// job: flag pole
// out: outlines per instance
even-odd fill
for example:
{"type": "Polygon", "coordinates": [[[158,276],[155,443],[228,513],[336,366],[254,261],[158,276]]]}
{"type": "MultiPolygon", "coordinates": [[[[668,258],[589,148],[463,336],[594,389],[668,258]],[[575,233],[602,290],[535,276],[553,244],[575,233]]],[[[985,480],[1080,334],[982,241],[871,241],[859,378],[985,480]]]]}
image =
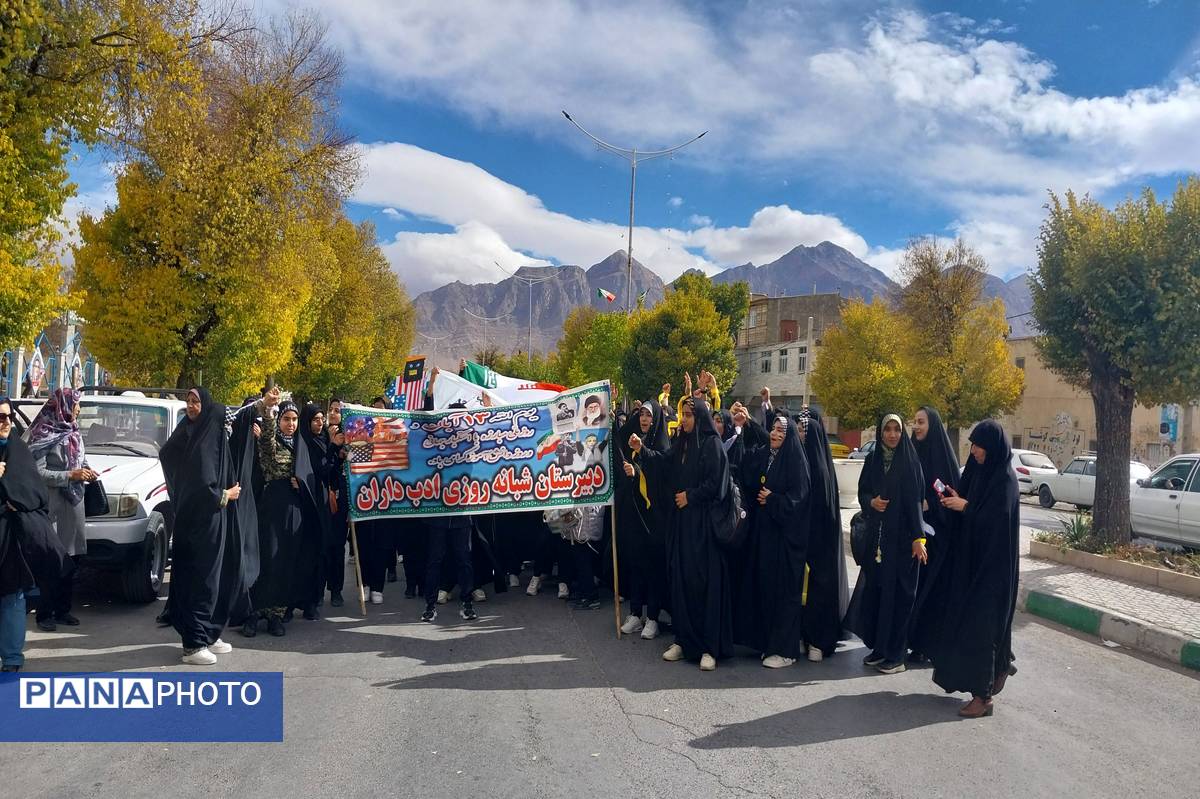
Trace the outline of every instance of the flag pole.
{"type": "Polygon", "coordinates": [[[355,521],[351,519],[350,524],[350,528],[352,552],[355,560],[355,571],[361,615],[366,617],[366,602],[363,589],[364,589],[361,568],[361,561],[357,539],[355,521]]]}
{"type": "Polygon", "coordinates": [[[619,589],[619,576],[617,544],[615,496],[610,512],[611,526],[612,556],[613,570],[613,586],[614,608],[617,640],[621,640],[621,597],[619,589]]]}

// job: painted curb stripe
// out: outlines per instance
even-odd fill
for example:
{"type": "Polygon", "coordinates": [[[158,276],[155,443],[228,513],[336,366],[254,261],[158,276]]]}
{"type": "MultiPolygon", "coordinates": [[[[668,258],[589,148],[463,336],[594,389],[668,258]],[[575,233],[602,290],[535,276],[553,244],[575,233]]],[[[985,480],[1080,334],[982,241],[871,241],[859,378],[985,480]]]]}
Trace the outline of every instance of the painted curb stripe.
{"type": "Polygon", "coordinates": [[[1099,635],[1102,614],[1096,610],[1082,606],[1056,596],[1030,591],[1026,601],[1026,611],[1028,612],[1090,635],[1099,635]]]}
{"type": "Polygon", "coordinates": [[[1188,669],[1200,670],[1200,642],[1196,641],[1189,641],[1183,645],[1180,658],[1181,664],[1188,669]]]}

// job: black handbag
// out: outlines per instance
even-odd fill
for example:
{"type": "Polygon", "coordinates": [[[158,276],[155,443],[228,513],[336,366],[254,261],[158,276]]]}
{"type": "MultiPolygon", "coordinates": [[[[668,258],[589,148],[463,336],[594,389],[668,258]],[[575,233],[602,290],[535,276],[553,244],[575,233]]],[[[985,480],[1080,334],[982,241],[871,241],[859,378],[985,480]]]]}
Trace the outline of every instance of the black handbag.
{"type": "Polygon", "coordinates": [[[98,479],[85,484],[84,503],[85,517],[105,516],[109,513],[110,509],[108,496],[105,491],[102,481],[98,479]]]}
{"type": "Polygon", "coordinates": [[[718,545],[727,550],[737,550],[742,546],[747,536],[747,516],[742,503],[741,491],[736,481],[730,476],[717,520],[715,533],[718,545]]]}
{"type": "Polygon", "coordinates": [[[850,542],[852,555],[856,564],[861,567],[874,559],[878,545],[881,522],[873,514],[869,515],[860,510],[852,518],[850,524],[850,542]]]}

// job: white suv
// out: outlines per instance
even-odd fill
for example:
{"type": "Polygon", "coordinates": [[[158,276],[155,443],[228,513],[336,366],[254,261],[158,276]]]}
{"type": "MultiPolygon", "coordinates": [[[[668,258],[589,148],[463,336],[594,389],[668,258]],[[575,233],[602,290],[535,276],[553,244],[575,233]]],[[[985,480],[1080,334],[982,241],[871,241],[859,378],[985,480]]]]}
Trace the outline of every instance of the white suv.
{"type": "MultiPolygon", "coordinates": [[[[173,515],[157,453],[184,414],[186,404],[167,390],[124,391],[117,395],[85,392],[80,403],[79,423],[83,436],[88,464],[97,472],[110,501],[108,515],[87,517],[85,528],[87,547],[83,563],[119,574],[120,594],[130,602],[149,602],[159,597],[169,557],[173,515]],[[146,397],[147,393],[160,394],[163,398],[146,397]]],[[[24,433],[45,400],[41,399],[13,400],[24,433]]]]}

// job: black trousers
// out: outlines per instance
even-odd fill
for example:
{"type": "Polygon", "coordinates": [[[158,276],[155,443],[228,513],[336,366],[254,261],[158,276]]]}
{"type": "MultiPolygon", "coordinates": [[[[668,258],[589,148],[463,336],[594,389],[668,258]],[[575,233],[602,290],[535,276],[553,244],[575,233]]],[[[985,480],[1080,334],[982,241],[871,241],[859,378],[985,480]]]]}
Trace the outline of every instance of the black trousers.
{"type": "Polygon", "coordinates": [[[327,546],[323,555],[324,588],[333,594],[343,592],[345,579],[345,551],[349,534],[348,520],[346,515],[340,511],[332,517],[332,539],[327,546]]]}
{"type": "Polygon", "coordinates": [[[423,589],[427,568],[428,532],[425,524],[417,520],[405,520],[400,523],[398,535],[406,583],[406,590],[423,595],[423,589]]]}
{"type": "Polygon", "coordinates": [[[374,520],[357,523],[355,527],[359,553],[359,566],[364,584],[370,591],[382,593],[385,585],[388,559],[392,558],[394,564],[394,536],[392,520],[374,520]]]}
{"type": "Polygon", "coordinates": [[[450,528],[428,526],[428,538],[427,569],[424,584],[426,604],[431,605],[436,604],[438,588],[441,578],[442,565],[448,550],[453,551],[457,565],[458,584],[464,597],[468,597],[474,586],[472,559],[470,548],[471,544],[472,527],[450,528]]]}
{"type": "Polygon", "coordinates": [[[573,568],[573,593],[577,598],[593,600],[598,598],[598,589],[594,577],[594,566],[596,554],[588,544],[574,544],[569,546],[573,568]]]}
{"type": "Polygon", "coordinates": [[[60,615],[65,615],[71,611],[73,603],[73,595],[76,567],[79,561],[79,556],[71,556],[72,565],[68,569],[66,573],[55,581],[37,585],[40,596],[37,603],[36,612],[36,621],[42,621],[60,615]]]}

